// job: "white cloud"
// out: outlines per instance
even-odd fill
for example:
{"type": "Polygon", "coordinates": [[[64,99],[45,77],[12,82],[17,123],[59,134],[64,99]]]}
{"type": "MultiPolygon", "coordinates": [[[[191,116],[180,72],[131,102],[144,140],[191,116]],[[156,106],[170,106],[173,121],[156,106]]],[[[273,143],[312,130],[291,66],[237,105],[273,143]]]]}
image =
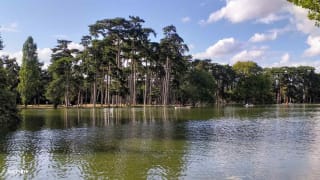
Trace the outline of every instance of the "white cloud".
{"type": "Polygon", "coordinates": [[[251,42],[255,42],[253,43],[268,41],[275,40],[277,37],[277,33],[275,32],[273,32],[268,34],[260,33],[256,33],[248,40],[251,42]]]}
{"type": "Polygon", "coordinates": [[[308,10],[302,8],[294,5],[290,5],[286,7],[288,12],[292,14],[293,16],[290,20],[292,24],[296,27],[297,30],[306,34],[311,34],[316,35],[314,34],[319,34],[319,28],[315,26],[315,22],[312,21],[308,19],[308,10]]]}
{"type": "Polygon", "coordinates": [[[226,6],[223,7],[219,10],[210,14],[210,15],[206,21],[206,23],[212,23],[222,19],[226,19],[233,23],[239,23],[248,20],[265,18],[265,21],[270,20],[268,21],[275,20],[277,16],[272,17],[272,14],[279,12],[283,7],[283,5],[287,2],[284,0],[226,0],[226,6]]]}
{"type": "MultiPolygon", "coordinates": [[[[38,57],[39,61],[43,63],[44,63],[44,68],[47,68],[50,63],[51,56],[52,52],[50,48],[43,48],[41,49],[37,49],[38,57]]],[[[22,58],[23,54],[22,51],[12,52],[0,51],[0,56],[5,55],[7,55],[11,58],[16,58],[18,64],[21,65],[22,63],[22,58]]]]}
{"type": "Polygon", "coordinates": [[[308,10],[302,8],[294,5],[289,5],[286,10],[294,16],[290,19],[291,24],[295,25],[296,30],[308,35],[307,42],[309,46],[309,48],[305,50],[303,55],[307,57],[311,57],[320,55],[320,32],[319,28],[315,26],[315,22],[308,19],[308,10]]]}
{"type": "Polygon", "coordinates": [[[307,43],[310,47],[306,50],[305,49],[304,55],[308,57],[312,57],[315,56],[320,55],[320,36],[310,36],[312,35],[308,36],[307,43]]]}
{"type": "Polygon", "coordinates": [[[265,54],[266,48],[259,48],[261,49],[246,50],[242,51],[231,58],[231,62],[234,63],[238,62],[239,61],[258,61],[262,59],[264,54],[265,54]]]}
{"type": "Polygon", "coordinates": [[[292,26],[288,25],[282,28],[278,28],[270,30],[269,32],[273,33],[277,33],[277,35],[285,33],[292,31],[294,31],[294,27],[293,29],[292,26]]]}
{"type": "Polygon", "coordinates": [[[42,67],[47,68],[49,66],[52,52],[53,51],[49,48],[41,48],[43,49],[39,49],[37,50],[38,54],[38,57],[39,61],[43,63],[45,65],[42,67]]]}
{"type": "Polygon", "coordinates": [[[184,23],[187,23],[191,21],[191,18],[189,17],[184,17],[180,20],[184,23]]]}
{"type": "Polygon", "coordinates": [[[271,14],[270,14],[265,17],[258,19],[257,22],[265,24],[270,24],[274,22],[282,20],[286,18],[285,16],[281,16],[273,13],[271,14]]]}
{"type": "Polygon", "coordinates": [[[238,42],[233,38],[226,38],[220,40],[216,43],[208,48],[207,48],[205,52],[203,52],[193,55],[195,59],[196,58],[201,59],[214,58],[221,57],[226,55],[230,55],[235,52],[241,48],[241,44],[238,42]]]}
{"type": "Polygon", "coordinates": [[[22,59],[22,51],[14,52],[0,51],[0,56],[9,56],[11,58],[16,58],[17,61],[19,65],[21,65],[22,59]]]}
{"type": "Polygon", "coordinates": [[[286,54],[283,54],[278,62],[275,62],[271,65],[268,66],[272,67],[276,67],[289,66],[293,66],[293,64],[290,60],[291,58],[289,53],[284,53],[286,54]]]}
{"type": "Polygon", "coordinates": [[[14,22],[15,23],[7,24],[9,25],[4,25],[2,26],[1,24],[0,28],[0,32],[18,32],[18,24],[14,22]]]}
{"type": "Polygon", "coordinates": [[[69,49],[77,49],[81,51],[85,48],[81,45],[81,44],[73,42],[71,42],[68,46],[69,49]]]}
{"type": "Polygon", "coordinates": [[[226,0],[226,5],[219,10],[211,13],[207,20],[200,21],[200,24],[212,23],[222,19],[225,19],[233,23],[238,23],[250,20],[256,20],[256,22],[262,23],[269,24],[273,22],[285,19],[289,19],[291,23],[297,30],[306,34],[311,35],[320,34],[319,28],[315,27],[315,23],[308,19],[308,10],[292,4],[284,0],[226,0]]]}

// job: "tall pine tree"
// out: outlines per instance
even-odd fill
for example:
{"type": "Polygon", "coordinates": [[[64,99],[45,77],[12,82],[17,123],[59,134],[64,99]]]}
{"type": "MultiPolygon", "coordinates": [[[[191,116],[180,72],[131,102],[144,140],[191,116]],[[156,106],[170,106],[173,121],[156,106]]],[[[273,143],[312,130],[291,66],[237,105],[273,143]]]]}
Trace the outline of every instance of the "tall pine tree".
{"type": "Polygon", "coordinates": [[[38,95],[38,91],[40,83],[41,68],[42,64],[38,62],[37,51],[37,46],[34,42],[32,37],[31,36],[27,38],[27,39],[23,46],[23,55],[21,69],[19,73],[19,78],[20,82],[18,86],[18,90],[21,96],[22,102],[22,104],[26,107],[28,106],[27,105],[33,101],[34,104],[38,103],[37,102],[38,95]]]}

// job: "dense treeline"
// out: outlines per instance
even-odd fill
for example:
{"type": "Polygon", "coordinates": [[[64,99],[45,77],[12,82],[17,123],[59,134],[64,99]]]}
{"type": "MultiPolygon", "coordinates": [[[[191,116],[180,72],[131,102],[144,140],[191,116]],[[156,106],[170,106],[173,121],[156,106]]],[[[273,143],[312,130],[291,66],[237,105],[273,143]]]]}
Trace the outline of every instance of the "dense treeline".
{"type": "Polygon", "coordinates": [[[64,40],[58,40],[52,54],[51,63],[47,69],[43,69],[36,52],[37,47],[32,37],[28,37],[23,46],[23,56],[21,68],[17,65],[16,61],[7,57],[1,57],[1,77],[7,80],[1,80],[1,90],[7,92],[1,92],[1,96],[12,97],[16,102],[24,105],[31,104],[52,104],[56,107],[63,104],[64,106],[89,104],[98,105],[135,105],[139,104],[150,105],[188,104],[195,105],[238,103],[244,104],[249,103],[257,104],[276,103],[316,103],[320,101],[320,75],[316,73],[314,68],[306,66],[292,67],[263,68],[251,61],[238,62],[232,66],[214,63],[209,59],[204,60],[194,59],[188,54],[188,48],[173,25],[168,26],[163,28],[163,37],[158,43],[150,40],[156,34],[153,29],[144,26],[144,20],[138,17],[131,16],[127,19],[123,18],[106,19],[100,20],[89,26],[89,35],[85,35],[81,40],[83,49],[71,49],[69,45],[72,41],[64,40]]]}
{"type": "MultiPolygon", "coordinates": [[[[18,84],[17,72],[19,67],[16,62],[15,59],[10,59],[6,56],[0,58],[0,126],[3,126],[2,127],[7,125],[11,126],[11,124],[15,124],[19,119],[17,112],[16,103],[17,96],[16,95],[16,88],[18,84]]],[[[0,49],[1,51],[3,47],[3,43],[0,34],[0,49]]]]}

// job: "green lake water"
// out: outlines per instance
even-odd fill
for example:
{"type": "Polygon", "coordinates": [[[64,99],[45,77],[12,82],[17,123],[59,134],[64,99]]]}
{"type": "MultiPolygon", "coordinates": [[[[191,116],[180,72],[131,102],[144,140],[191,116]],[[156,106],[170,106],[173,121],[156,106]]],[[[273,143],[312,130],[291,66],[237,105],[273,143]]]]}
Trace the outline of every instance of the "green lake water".
{"type": "Polygon", "coordinates": [[[10,131],[0,129],[0,179],[136,179],[320,179],[320,106],[314,105],[272,105],[274,106],[234,107],[181,109],[167,108],[127,108],[95,109],[21,110],[22,122],[16,130],[10,131]]]}

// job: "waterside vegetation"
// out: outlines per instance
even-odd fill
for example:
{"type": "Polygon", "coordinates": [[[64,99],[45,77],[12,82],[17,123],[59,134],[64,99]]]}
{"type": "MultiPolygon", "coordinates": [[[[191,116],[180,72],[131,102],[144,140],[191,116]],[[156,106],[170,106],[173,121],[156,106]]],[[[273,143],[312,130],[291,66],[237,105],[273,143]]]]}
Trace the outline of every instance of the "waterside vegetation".
{"type": "Polygon", "coordinates": [[[124,18],[103,19],[89,26],[89,35],[85,35],[80,41],[84,49],[74,49],[70,48],[71,41],[58,39],[56,47],[52,48],[52,54],[51,63],[47,69],[42,68],[37,55],[37,46],[32,37],[28,37],[23,46],[23,55],[21,67],[17,64],[16,60],[5,56],[1,58],[1,76],[3,89],[1,94],[10,99],[5,102],[27,105],[52,104],[56,109],[60,104],[65,107],[74,106],[84,106],[84,104],[92,104],[92,107],[104,106],[171,105],[187,105],[198,106],[212,104],[225,104],[229,103],[252,104],[285,103],[316,103],[320,101],[320,75],[315,72],[315,68],[307,66],[263,68],[254,62],[247,60],[237,62],[232,66],[215,63],[209,59],[193,59],[188,53],[188,47],[178,33],[176,27],[172,25],[163,28],[163,37],[158,43],[150,40],[156,34],[153,29],[144,26],[144,20],[139,17],[130,16],[128,19],[124,18]]]}

